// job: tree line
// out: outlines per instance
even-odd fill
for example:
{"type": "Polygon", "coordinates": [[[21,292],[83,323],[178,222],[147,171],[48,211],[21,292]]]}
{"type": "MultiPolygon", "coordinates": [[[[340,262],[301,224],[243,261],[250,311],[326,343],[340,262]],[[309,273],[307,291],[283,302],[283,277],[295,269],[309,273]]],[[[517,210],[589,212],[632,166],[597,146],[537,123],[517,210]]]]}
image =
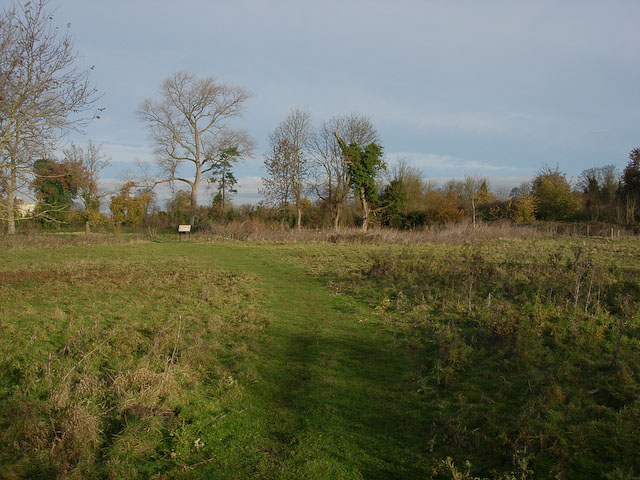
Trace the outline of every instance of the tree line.
{"type": "Polygon", "coordinates": [[[88,233],[91,227],[108,226],[116,230],[145,223],[164,226],[186,223],[199,227],[216,222],[248,217],[277,222],[295,227],[334,228],[359,225],[365,232],[370,225],[404,230],[461,221],[466,218],[475,225],[479,221],[509,220],[519,224],[542,220],[565,221],[593,221],[631,225],[640,222],[640,148],[633,149],[622,173],[612,165],[585,169],[573,185],[558,168],[542,167],[533,180],[500,195],[491,190],[488,179],[470,176],[438,185],[425,179],[420,171],[404,163],[386,165],[381,137],[369,117],[357,114],[337,115],[314,126],[309,110],[294,107],[269,135],[268,149],[264,156],[263,201],[253,206],[233,206],[232,197],[238,191],[234,168],[239,161],[254,155],[255,143],[245,130],[232,127],[242,115],[251,93],[240,87],[221,84],[212,77],[200,77],[180,71],[165,79],[154,98],[143,100],[137,112],[154,148],[157,169],[127,180],[117,192],[103,193],[98,188],[99,174],[110,162],[98,146],[89,141],[86,149],[74,144],[63,150],[61,161],[52,153],[69,132],[80,130],[101,113],[96,104],[99,98],[89,76],[91,69],[79,69],[71,36],[54,27],[45,0],[5,9],[0,17],[0,76],[3,87],[0,102],[0,217],[7,233],[14,233],[18,220],[51,227],[82,223],[88,233]],[[162,209],[158,204],[154,188],[168,183],[173,194],[162,209]],[[208,205],[198,206],[198,193],[207,183],[216,192],[208,205]],[[109,200],[110,218],[100,212],[105,200],[109,200]],[[25,209],[31,199],[36,208],[25,209]]]}
{"type": "MultiPolygon", "coordinates": [[[[474,176],[450,180],[441,185],[424,178],[419,170],[403,162],[388,166],[366,177],[371,180],[365,197],[370,213],[367,225],[384,228],[409,229],[467,221],[473,225],[482,222],[506,221],[518,224],[529,224],[537,221],[588,222],[634,226],[640,222],[638,195],[640,191],[640,156],[637,149],[630,152],[629,162],[621,173],[612,165],[587,169],[573,182],[556,167],[543,166],[533,179],[507,191],[494,192],[486,178],[474,176]]],[[[265,177],[263,187],[266,200],[256,205],[233,205],[228,198],[223,206],[219,189],[210,203],[192,209],[190,191],[178,190],[168,200],[163,208],[153,204],[151,197],[143,189],[134,196],[135,184],[126,184],[121,194],[112,198],[120,200],[122,196],[143,202],[149,209],[146,214],[123,216],[120,225],[153,225],[159,227],[170,227],[193,220],[194,224],[202,228],[236,220],[256,219],[265,222],[276,222],[291,228],[337,229],[341,227],[363,227],[364,211],[360,183],[350,180],[349,165],[343,163],[342,184],[319,173],[312,157],[307,165],[292,163],[293,152],[283,153],[282,145],[275,144],[274,155],[264,157],[272,175],[265,177]]],[[[357,116],[332,118],[331,123],[343,121],[357,116]]],[[[376,159],[379,151],[370,148],[376,159]]],[[[359,153],[366,153],[366,149],[359,148],[359,153]]]]}
{"type": "MultiPolygon", "coordinates": [[[[330,139],[327,126],[353,120],[357,116],[337,117],[321,125],[317,132],[311,134],[306,153],[304,168],[296,167],[295,171],[309,172],[297,188],[315,197],[313,202],[286,195],[287,189],[280,187],[286,182],[267,179],[266,185],[270,190],[272,205],[288,222],[314,227],[326,227],[330,225],[337,229],[343,213],[348,211],[346,223],[351,226],[359,224],[366,230],[367,209],[373,212],[373,223],[378,226],[405,229],[459,222],[467,220],[475,226],[478,221],[511,221],[520,225],[537,221],[594,222],[624,225],[634,225],[640,222],[640,148],[633,149],[629,154],[629,160],[623,171],[619,172],[614,165],[585,169],[574,182],[556,167],[543,166],[531,180],[509,190],[492,191],[488,179],[477,176],[467,176],[462,179],[452,179],[441,185],[424,178],[420,170],[401,161],[388,167],[382,162],[363,176],[369,181],[366,196],[362,196],[362,185],[351,177],[350,166],[344,159],[338,136],[333,148],[334,156],[326,156],[316,150],[320,138],[330,139]],[[327,164],[344,168],[327,174],[323,167],[327,164]],[[306,205],[301,221],[300,204],[306,205]]],[[[271,164],[269,171],[286,177],[292,157],[277,157],[281,147],[276,143],[275,154],[264,161],[271,164]],[[278,162],[282,164],[277,172],[272,166],[278,162]]],[[[290,183],[294,186],[296,177],[289,173],[290,183]]],[[[300,115],[296,110],[285,122],[300,115]]]]}

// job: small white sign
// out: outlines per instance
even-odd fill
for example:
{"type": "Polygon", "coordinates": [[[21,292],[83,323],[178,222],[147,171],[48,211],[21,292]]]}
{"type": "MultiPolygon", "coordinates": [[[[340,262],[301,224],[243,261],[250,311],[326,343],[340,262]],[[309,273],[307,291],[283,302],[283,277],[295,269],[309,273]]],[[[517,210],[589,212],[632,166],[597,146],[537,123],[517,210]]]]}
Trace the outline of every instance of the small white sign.
{"type": "Polygon", "coordinates": [[[191,225],[187,224],[185,225],[179,225],[178,230],[179,233],[189,233],[191,229],[191,225]]]}

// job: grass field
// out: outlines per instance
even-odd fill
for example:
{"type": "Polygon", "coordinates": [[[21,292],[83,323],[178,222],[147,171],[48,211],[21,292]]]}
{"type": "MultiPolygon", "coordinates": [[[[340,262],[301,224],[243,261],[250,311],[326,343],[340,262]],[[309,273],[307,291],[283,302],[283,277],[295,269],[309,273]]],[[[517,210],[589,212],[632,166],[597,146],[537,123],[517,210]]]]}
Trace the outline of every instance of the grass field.
{"type": "Polygon", "coordinates": [[[570,239],[486,240],[459,245],[282,244],[164,240],[90,244],[43,237],[41,241],[0,244],[0,477],[5,478],[514,478],[636,478],[640,473],[640,245],[637,240],[570,239]]]}

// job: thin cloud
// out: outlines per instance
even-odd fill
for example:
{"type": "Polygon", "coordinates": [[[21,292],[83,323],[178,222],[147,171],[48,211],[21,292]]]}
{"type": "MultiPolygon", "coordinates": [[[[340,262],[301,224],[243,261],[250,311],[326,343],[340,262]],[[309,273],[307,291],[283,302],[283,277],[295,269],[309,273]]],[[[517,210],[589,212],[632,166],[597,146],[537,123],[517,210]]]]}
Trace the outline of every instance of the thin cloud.
{"type": "Polygon", "coordinates": [[[453,171],[459,173],[461,170],[466,173],[473,173],[485,171],[492,172],[521,172],[528,171],[528,168],[496,165],[472,160],[468,160],[447,155],[441,155],[432,153],[410,152],[390,152],[385,155],[390,163],[395,163],[403,161],[410,165],[422,170],[426,173],[427,169],[430,171],[436,170],[443,171],[453,171]]]}
{"type": "Polygon", "coordinates": [[[139,160],[143,162],[153,162],[154,158],[153,152],[150,148],[145,146],[133,145],[110,143],[102,144],[102,151],[111,158],[112,163],[125,164],[127,163],[132,164],[139,160]]]}

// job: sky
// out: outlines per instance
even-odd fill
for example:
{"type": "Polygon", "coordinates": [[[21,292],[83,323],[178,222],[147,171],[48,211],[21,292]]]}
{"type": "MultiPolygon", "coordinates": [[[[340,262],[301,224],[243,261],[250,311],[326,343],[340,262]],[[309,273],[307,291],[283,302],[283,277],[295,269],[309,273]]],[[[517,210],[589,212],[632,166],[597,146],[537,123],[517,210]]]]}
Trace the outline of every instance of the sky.
{"type": "MultiPolygon", "coordinates": [[[[379,131],[388,164],[403,160],[421,170],[423,177],[437,181],[475,175],[487,178],[495,188],[509,188],[529,179],[545,166],[558,167],[570,177],[577,177],[584,169],[612,164],[623,170],[630,150],[640,144],[640,1],[567,0],[503,1],[249,0],[50,0],[55,24],[70,25],[81,65],[94,66],[92,77],[102,96],[98,104],[106,110],[74,142],[84,146],[88,139],[103,146],[113,164],[102,173],[104,186],[115,186],[127,173],[135,172],[135,160],[153,162],[152,144],[135,111],[145,98],[155,98],[162,81],[176,71],[186,71],[249,90],[253,96],[247,101],[243,117],[234,123],[248,131],[257,144],[254,157],[243,161],[234,171],[240,182],[235,204],[258,202],[268,135],[293,107],[307,107],[317,125],[335,115],[353,113],[367,115],[379,131]]],[[[0,5],[9,6],[12,1],[0,0],[0,5]]]]}

